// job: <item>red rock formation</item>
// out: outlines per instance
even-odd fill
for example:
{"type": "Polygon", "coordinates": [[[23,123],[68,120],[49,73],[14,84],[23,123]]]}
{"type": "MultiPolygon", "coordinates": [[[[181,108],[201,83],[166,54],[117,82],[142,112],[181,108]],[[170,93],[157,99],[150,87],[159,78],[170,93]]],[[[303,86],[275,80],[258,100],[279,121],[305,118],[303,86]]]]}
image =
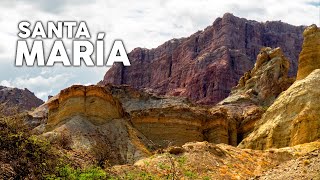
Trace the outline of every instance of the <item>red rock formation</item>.
{"type": "Polygon", "coordinates": [[[202,31],[199,31],[187,38],[173,39],[154,49],[147,49],[137,48],[128,54],[131,61],[131,67],[124,67],[119,64],[114,65],[106,74],[101,84],[113,83],[114,84],[127,84],[137,88],[149,88],[154,92],[161,95],[165,95],[184,96],[189,98],[194,102],[205,104],[213,104],[218,102],[227,97],[232,87],[236,85],[239,79],[244,73],[252,68],[255,62],[256,57],[261,47],[265,46],[272,47],[279,47],[283,50],[285,55],[289,58],[291,66],[289,72],[292,77],[296,74],[298,56],[301,49],[303,26],[297,27],[281,22],[269,22],[261,23],[236,17],[228,13],[221,18],[216,19],[213,24],[202,31]]]}

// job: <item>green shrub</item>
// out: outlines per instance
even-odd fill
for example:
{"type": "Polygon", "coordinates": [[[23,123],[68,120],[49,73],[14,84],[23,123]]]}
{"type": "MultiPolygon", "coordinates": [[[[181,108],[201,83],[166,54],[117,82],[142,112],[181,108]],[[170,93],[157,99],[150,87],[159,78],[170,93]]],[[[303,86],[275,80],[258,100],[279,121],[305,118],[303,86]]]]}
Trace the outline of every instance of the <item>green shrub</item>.
{"type": "Polygon", "coordinates": [[[187,161],[187,157],[186,156],[182,156],[177,159],[178,162],[180,167],[183,166],[186,162],[187,161]]]}
{"type": "Polygon", "coordinates": [[[191,171],[187,171],[183,174],[190,179],[195,179],[197,176],[197,174],[191,171]]]}
{"type": "Polygon", "coordinates": [[[57,180],[61,179],[76,180],[88,180],[86,179],[95,180],[106,179],[107,177],[107,175],[105,171],[98,167],[93,167],[86,169],[75,169],[68,165],[64,165],[66,166],[58,167],[57,170],[57,174],[48,176],[47,179],[57,179],[57,180]]]}
{"type": "Polygon", "coordinates": [[[1,162],[7,163],[11,165],[15,174],[15,179],[41,179],[44,175],[53,173],[55,168],[59,162],[59,159],[52,149],[49,143],[45,140],[41,139],[38,137],[30,134],[28,128],[24,125],[22,117],[14,116],[0,119],[0,150],[6,152],[6,156],[1,158],[1,162]]]}
{"type": "Polygon", "coordinates": [[[126,176],[121,178],[121,179],[132,180],[140,179],[143,180],[151,180],[158,179],[155,176],[147,172],[141,171],[143,172],[130,172],[125,175],[126,176]]]}

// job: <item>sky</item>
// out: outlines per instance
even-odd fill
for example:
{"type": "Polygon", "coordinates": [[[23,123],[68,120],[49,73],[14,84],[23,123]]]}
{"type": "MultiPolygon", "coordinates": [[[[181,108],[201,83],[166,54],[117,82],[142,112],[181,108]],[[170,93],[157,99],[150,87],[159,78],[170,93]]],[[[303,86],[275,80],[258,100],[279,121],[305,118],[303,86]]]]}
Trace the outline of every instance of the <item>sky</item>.
{"type": "MultiPolygon", "coordinates": [[[[186,37],[212,24],[216,18],[221,17],[227,12],[232,13],[236,16],[258,21],[262,22],[275,20],[276,21],[280,20],[295,25],[308,25],[315,24],[320,25],[320,0],[243,0],[244,1],[234,0],[217,1],[209,0],[141,0],[137,1],[129,0],[36,0],[0,0],[0,85],[12,87],[27,88],[35,93],[39,98],[46,100],[48,96],[57,94],[60,90],[65,88],[74,84],[95,84],[101,80],[109,67],[64,67],[57,64],[53,67],[14,67],[16,48],[16,43],[19,38],[17,35],[19,33],[18,24],[21,21],[26,20],[30,22],[32,27],[36,21],[41,21],[45,24],[49,21],[85,21],[89,29],[94,43],[98,32],[106,32],[105,39],[106,53],[115,39],[122,39],[128,52],[137,47],[150,48],[154,48],[173,38],[186,37]]],[[[44,52],[47,57],[54,40],[45,40],[44,45],[44,52]]],[[[71,53],[71,40],[66,40],[65,45],[68,53],[71,53]]]]}

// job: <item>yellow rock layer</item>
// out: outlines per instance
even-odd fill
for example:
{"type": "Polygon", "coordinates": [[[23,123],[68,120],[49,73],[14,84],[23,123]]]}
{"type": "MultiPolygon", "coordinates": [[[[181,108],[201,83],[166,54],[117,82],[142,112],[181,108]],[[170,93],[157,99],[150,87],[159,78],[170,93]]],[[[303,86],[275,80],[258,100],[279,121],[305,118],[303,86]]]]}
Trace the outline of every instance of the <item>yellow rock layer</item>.
{"type": "Polygon", "coordinates": [[[304,78],[309,75],[312,71],[316,69],[320,69],[320,29],[316,25],[312,25],[305,30],[303,34],[304,36],[304,40],[302,50],[299,57],[299,63],[297,75],[297,80],[300,80],[304,78]]]}
{"type": "Polygon", "coordinates": [[[277,148],[296,145],[315,141],[320,139],[320,90],[319,86],[320,82],[320,69],[316,69],[304,79],[297,81],[287,90],[281,94],[273,104],[268,109],[261,119],[256,124],[256,129],[246,138],[240,143],[239,147],[244,148],[260,149],[277,148]]]}
{"type": "Polygon", "coordinates": [[[120,118],[124,116],[124,112],[121,105],[119,101],[112,97],[111,93],[107,92],[103,87],[97,86],[87,86],[75,85],[61,91],[58,98],[48,103],[48,111],[49,109],[47,127],[49,128],[54,126],[73,116],[78,115],[86,116],[92,123],[97,125],[105,122],[111,119],[120,118]]]}

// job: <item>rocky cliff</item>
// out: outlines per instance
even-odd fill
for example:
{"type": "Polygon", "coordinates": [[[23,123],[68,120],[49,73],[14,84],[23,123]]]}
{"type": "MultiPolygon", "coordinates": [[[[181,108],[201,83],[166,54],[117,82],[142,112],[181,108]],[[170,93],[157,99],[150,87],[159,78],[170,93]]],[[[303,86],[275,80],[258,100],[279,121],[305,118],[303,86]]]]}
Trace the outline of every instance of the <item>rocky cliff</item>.
{"type": "MultiPolygon", "coordinates": [[[[47,117],[45,128],[48,134],[62,133],[63,131],[72,132],[75,142],[73,148],[87,148],[93,146],[88,141],[96,142],[97,133],[122,155],[127,153],[127,149],[122,149],[122,144],[118,142],[120,137],[122,142],[129,142],[137,136],[131,137],[128,133],[130,129],[144,141],[137,140],[139,147],[148,147],[154,150],[172,145],[180,146],[188,142],[205,141],[212,143],[223,143],[235,146],[254,129],[255,122],[260,119],[265,110],[283,90],[287,89],[292,84],[293,79],[288,77],[289,62],[280,48],[262,48],[257,58],[254,68],[246,73],[239,81],[238,85],[233,89],[229,97],[212,107],[197,105],[182,97],[160,96],[144,91],[139,90],[127,85],[115,85],[109,84],[102,86],[73,86],[63,90],[56,96],[52,97],[49,101],[30,114],[36,118],[47,117]],[[107,131],[108,137],[103,136],[107,131]],[[100,129],[94,132],[93,128],[100,129]]],[[[132,162],[132,159],[121,158],[117,163],[132,162]]],[[[129,153],[134,153],[136,150],[129,153]]]]}
{"type": "Polygon", "coordinates": [[[104,88],[97,86],[87,86],[75,85],[61,91],[56,99],[49,102],[48,105],[48,111],[49,109],[47,127],[51,126],[55,126],[65,120],[77,115],[81,115],[88,118],[92,123],[97,125],[105,122],[110,119],[115,119],[124,117],[124,113],[119,101],[113,98],[111,94],[107,92],[104,88]]]}
{"type": "Polygon", "coordinates": [[[111,92],[113,96],[120,100],[124,109],[130,116],[133,126],[148,138],[156,145],[164,147],[170,143],[172,145],[182,145],[185,143],[195,141],[207,141],[213,143],[223,143],[236,146],[243,138],[253,131],[255,122],[260,119],[266,107],[270,106],[280,93],[288,88],[293,83],[294,79],[288,77],[289,66],[289,62],[280,48],[263,48],[258,55],[257,60],[253,69],[249,71],[239,80],[239,84],[232,91],[230,96],[212,108],[196,105],[181,97],[166,97],[154,95],[125,85],[118,86],[109,84],[104,87],[111,92]]]}
{"type": "Polygon", "coordinates": [[[280,48],[271,48],[267,47],[261,49],[257,57],[257,59],[253,69],[245,73],[240,79],[237,86],[233,88],[229,96],[218,104],[228,104],[233,102],[250,100],[258,105],[263,106],[270,106],[280,93],[287,89],[294,81],[296,79],[288,77],[288,73],[290,65],[289,61],[284,54],[280,48]]]}
{"type": "Polygon", "coordinates": [[[320,82],[320,73],[319,64],[320,54],[318,53],[320,50],[319,41],[320,43],[319,29],[315,26],[311,26],[304,31],[305,39],[303,49],[300,55],[300,62],[298,72],[298,80],[293,85],[280,95],[272,105],[268,109],[261,119],[255,125],[255,129],[248,137],[243,140],[239,146],[244,148],[263,149],[274,147],[276,148],[290,146],[314,141],[320,138],[320,120],[319,122],[320,114],[319,98],[320,94],[319,86],[320,82]]]}
{"type": "Polygon", "coordinates": [[[111,164],[121,164],[132,163],[141,158],[150,155],[147,146],[148,140],[139,132],[133,128],[128,118],[123,110],[121,103],[108,91],[104,88],[99,86],[87,86],[75,85],[61,91],[58,95],[54,97],[45,104],[45,106],[35,110],[38,113],[31,113],[38,118],[42,115],[47,117],[43,136],[52,141],[58,141],[60,137],[69,136],[70,148],[76,152],[93,156],[95,151],[99,150],[98,156],[105,156],[106,160],[111,164]],[[48,113],[46,116],[46,110],[48,113]]]}
{"type": "Polygon", "coordinates": [[[0,115],[5,115],[3,116],[11,115],[22,112],[32,110],[30,109],[35,108],[44,103],[43,102],[43,101],[36,97],[32,92],[27,89],[22,89],[0,86],[0,115]]]}
{"type": "Polygon", "coordinates": [[[240,79],[237,86],[233,88],[229,96],[215,106],[211,108],[210,112],[219,112],[234,126],[233,131],[229,132],[229,138],[233,140],[230,144],[232,145],[236,145],[244,138],[253,131],[256,121],[259,120],[265,111],[266,107],[270,106],[278,96],[282,92],[288,88],[293,83],[294,79],[288,77],[289,62],[280,48],[273,48],[275,49],[269,48],[262,48],[260,51],[253,69],[245,73],[240,79]]]}
{"type": "Polygon", "coordinates": [[[118,64],[114,65],[106,74],[101,84],[113,83],[114,84],[127,84],[139,89],[146,88],[160,95],[171,95],[188,97],[194,102],[202,104],[214,104],[222,100],[228,96],[232,87],[236,86],[239,79],[244,73],[252,68],[255,62],[257,55],[262,47],[281,47],[284,53],[289,60],[291,65],[289,72],[291,76],[295,76],[297,67],[298,56],[301,49],[303,27],[298,27],[280,22],[269,22],[261,23],[236,17],[228,13],[221,18],[216,19],[213,24],[205,29],[194,34],[187,38],[173,39],[154,49],[147,49],[137,48],[128,54],[131,61],[131,67],[124,67],[118,64]]]}
{"type": "Polygon", "coordinates": [[[230,144],[229,136],[228,132],[233,128],[225,117],[225,114],[221,114],[220,112],[209,112],[208,108],[195,105],[188,101],[187,99],[179,97],[166,97],[154,95],[143,91],[137,90],[129,86],[117,86],[109,84],[104,87],[111,91],[113,95],[120,100],[125,111],[129,114],[133,127],[135,128],[152,142],[155,149],[162,147],[166,147],[169,145],[182,145],[188,142],[197,141],[202,141],[206,140],[213,143],[223,143],[230,144]]]}

